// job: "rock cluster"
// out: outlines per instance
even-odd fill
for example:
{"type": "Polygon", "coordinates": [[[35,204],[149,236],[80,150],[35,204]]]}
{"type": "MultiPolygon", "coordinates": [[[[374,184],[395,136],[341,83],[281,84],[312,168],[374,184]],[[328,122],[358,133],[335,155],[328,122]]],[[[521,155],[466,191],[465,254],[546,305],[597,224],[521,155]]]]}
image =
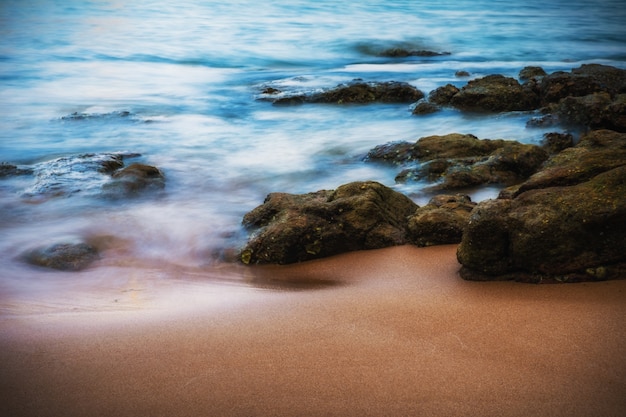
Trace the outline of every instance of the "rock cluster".
{"type": "MultiPolygon", "coordinates": [[[[14,176],[32,176],[33,184],[21,193],[22,197],[29,201],[43,202],[51,198],[73,196],[79,194],[98,198],[119,199],[128,198],[163,189],[165,185],[165,177],[159,169],[153,166],[139,163],[125,164],[126,159],[138,157],[140,154],[122,153],[92,153],[66,156],[39,163],[32,166],[19,166],[4,162],[0,164],[0,178],[7,179],[14,176]]],[[[43,246],[24,252],[20,258],[27,263],[41,267],[67,271],[78,271],[86,268],[101,256],[97,248],[89,243],[61,241],[50,245],[43,246]]]]}
{"type": "Polygon", "coordinates": [[[522,181],[535,172],[548,157],[548,153],[539,146],[504,140],[479,139],[472,134],[449,134],[442,136],[431,136],[420,138],[416,143],[400,142],[387,144],[375,147],[365,157],[365,161],[391,163],[404,168],[396,177],[396,182],[404,182],[412,180],[426,180],[435,182],[433,190],[451,190],[492,183],[511,185],[522,181]]]}
{"type": "Polygon", "coordinates": [[[533,121],[534,125],[559,122],[563,124],[597,129],[603,128],[626,132],[626,71],[614,67],[597,64],[586,64],[567,72],[560,71],[548,74],[540,67],[526,67],[520,71],[519,78],[522,83],[513,78],[500,75],[490,75],[472,80],[460,88],[450,84],[434,89],[428,96],[429,107],[422,103],[413,114],[424,114],[423,108],[427,108],[431,112],[440,106],[451,106],[463,111],[482,112],[497,112],[541,110],[544,115],[538,120],[533,121]]]}
{"type": "Polygon", "coordinates": [[[460,242],[463,225],[467,220],[474,204],[467,196],[455,195],[437,196],[426,206],[420,207],[407,197],[377,182],[354,182],[340,186],[335,190],[324,190],[301,195],[274,193],[268,195],[264,203],[244,216],[243,224],[251,233],[251,238],[239,254],[239,259],[246,264],[259,264],[272,263],[285,264],[315,259],[352,251],[380,248],[411,243],[422,246],[460,242]]]}
{"type": "MultiPolygon", "coordinates": [[[[475,203],[462,194],[435,196],[426,206],[419,207],[406,197],[376,182],[347,183],[336,190],[297,195],[280,193],[270,194],[265,202],[244,217],[244,225],[251,231],[251,238],[238,256],[245,264],[298,262],[348,251],[411,243],[420,246],[460,242],[457,253],[463,278],[473,280],[514,280],[526,282],[573,282],[625,278],[626,268],[626,70],[591,63],[567,72],[547,73],[539,67],[526,67],[519,74],[520,81],[497,74],[469,81],[462,89],[450,84],[433,91],[416,105],[414,114],[426,114],[443,105],[474,112],[541,111],[544,115],[533,123],[570,125],[587,131],[576,144],[573,134],[553,132],[545,135],[541,146],[522,144],[515,141],[480,139],[472,135],[454,134],[424,137],[415,142],[395,142],[377,146],[366,155],[365,161],[397,165],[401,170],[395,181],[425,180],[433,183],[433,189],[447,190],[492,183],[505,185],[498,198],[475,203]]],[[[345,102],[363,102],[380,100],[368,93],[350,92],[345,102]],[[349,97],[370,97],[363,100],[349,97]]],[[[344,102],[338,91],[332,91],[326,102],[344,102]]],[[[303,97],[301,102],[318,100],[303,97]]]]}
{"type": "Polygon", "coordinates": [[[531,282],[554,280],[567,282],[597,280],[624,277],[626,267],[626,134],[605,130],[589,132],[575,147],[566,149],[548,160],[544,168],[521,184],[504,191],[498,199],[480,202],[472,212],[457,254],[463,267],[461,271],[463,278],[477,280],[512,279],[531,282]]]}

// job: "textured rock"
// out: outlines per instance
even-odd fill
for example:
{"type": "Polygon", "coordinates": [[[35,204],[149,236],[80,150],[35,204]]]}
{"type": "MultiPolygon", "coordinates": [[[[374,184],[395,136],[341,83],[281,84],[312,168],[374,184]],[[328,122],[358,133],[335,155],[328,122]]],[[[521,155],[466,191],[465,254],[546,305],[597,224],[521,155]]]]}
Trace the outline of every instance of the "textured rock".
{"type": "Polygon", "coordinates": [[[539,104],[539,97],[530,89],[523,88],[517,80],[499,75],[491,75],[477,79],[471,81],[450,99],[450,104],[458,109],[466,111],[489,112],[496,112],[519,111],[536,109],[539,104]]]}
{"type": "Polygon", "coordinates": [[[40,247],[28,252],[23,255],[25,261],[31,264],[42,267],[60,270],[71,271],[78,271],[86,268],[93,262],[99,258],[98,251],[93,247],[85,243],[59,243],[48,246],[40,247]]]}
{"type": "Polygon", "coordinates": [[[498,199],[480,202],[472,212],[457,253],[464,278],[481,280],[508,279],[533,282],[552,281],[570,282],[624,277],[626,270],[626,171],[626,135],[610,131],[594,131],[587,135],[574,148],[568,148],[551,158],[543,169],[516,188],[515,192],[508,191],[498,199]]]}
{"type": "Polygon", "coordinates": [[[354,182],[342,186],[333,191],[325,190],[302,195],[275,193],[269,194],[264,203],[244,216],[243,223],[252,233],[248,242],[239,254],[239,259],[246,264],[256,264],[271,263],[286,264],[330,256],[349,251],[380,248],[408,243],[407,232],[407,219],[419,207],[407,197],[377,182],[354,182]]]}
{"type": "Polygon", "coordinates": [[[485,184],[496,183],[508,185],[519,183],[535,172],[548,157],[547,152],[538,146],[523,144],[514,141],[479,139],[472,135],[451,134],[443,136],[432,136],[420,138],[416,143],[400,142],[377,146],[367,154],[365,160],[392,163],[398,165],[410,165],[396,176],[396,182],[425,179],[439,182],[432,188],[438,190],[450,190],[485,184]]]}
{"type": "Polygon", "coordinates": [[[408,222],[409,238],[412,243],[418,246],[429,246],[443,244],[460,243],[463,231],[469,219],[470,213],[477,203],[472,202],[469,196],[459,194],[455,195],[444,195],[446,194],[433,197],[428,204],[417,209],[415,213],[410,217],[408,222]]]}
{"type": "Polygon", "coordinates": [[[334,88],[320,93],[308,94],[298,93],[275,98],[272,104],[279,105],[291,105],[309,103],[344,104],[364,104],[377,102],[384,103],[413,103],[423,98],[424,94],[421,91],[407,83],[394,81],[386,82],[370,82],[356,81],[351,83],[340,85],[334,88]]]}
{"type": "Polygon", "coordinates": [[[162,172],[157,168],[153,166],[138,163],[134,163],[112,174],[112,180],[103,186],[103,191],[106,196],[113,197],[121,197],[134,195],[147,190],[159,190],[165,187],[165,178],[162,172]]]}

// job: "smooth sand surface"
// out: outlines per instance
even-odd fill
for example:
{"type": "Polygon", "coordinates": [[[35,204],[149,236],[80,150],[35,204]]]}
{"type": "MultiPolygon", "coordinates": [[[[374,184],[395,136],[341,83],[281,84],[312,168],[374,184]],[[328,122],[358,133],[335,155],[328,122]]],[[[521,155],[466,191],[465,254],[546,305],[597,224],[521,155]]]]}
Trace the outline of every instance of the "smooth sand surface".
{"type": "Polygon", "coordinates": [[[168,271],[176,279],[156,278],[153,271],[142,274],[118,271],[118,279],[95,288],[80,287],[55,303],[4,294],[0,318],[0,416],[519,416],[626,416],[626,280],[566,285],[538,285],[503,282],[479,283],[460,280],[454,246],[429,248],[402,247],[349,254],[294,266],[245,269],[245,282],[211,280],[198,273],[168,271]]]}

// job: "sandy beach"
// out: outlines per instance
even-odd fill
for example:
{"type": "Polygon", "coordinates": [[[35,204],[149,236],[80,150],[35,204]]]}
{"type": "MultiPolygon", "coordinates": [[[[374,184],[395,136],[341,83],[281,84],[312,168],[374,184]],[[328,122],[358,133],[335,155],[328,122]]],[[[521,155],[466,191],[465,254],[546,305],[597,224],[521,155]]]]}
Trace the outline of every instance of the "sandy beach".
{"type": "MultiPolygon", "coordinates": [[[[117,279],[94,288],[84,283],[57,295],[56,305],[43,296],[24,299],[3,294],[0,321],[0,416],[483,416],[626,416],[626,280],[562,285],[535,285],[506,282],[466,282],[459,278],[454,245],[428,248],[402,247],[355,253],[293,266],[253,268],[225,272],[225,277],[245,273],[245,280],[211,279],[198,272],[168,270],[165,279],[151,270],[141,274],[120,268],[117,279]]],[[[112,273],[105,265],[88,273],[112,273]]]]}

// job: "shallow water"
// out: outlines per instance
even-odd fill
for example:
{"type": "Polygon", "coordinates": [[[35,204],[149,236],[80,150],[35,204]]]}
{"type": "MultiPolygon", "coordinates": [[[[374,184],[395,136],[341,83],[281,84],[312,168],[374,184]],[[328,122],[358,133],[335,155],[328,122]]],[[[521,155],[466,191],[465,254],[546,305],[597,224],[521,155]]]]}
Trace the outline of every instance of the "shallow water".
{"type": "MultiPolygon", "coordinates": [[[[426,93],[448,82],[463,86],[468,80],[454,76],[457,70],[468,70],[473,78],[494,73],[515,76],[526,65],[541,65],[546,71],[569,70],[591,61],[626,68],[626,10],[621,0],[594,2],[570,0],[510,2],[498,1],[391,1],[336,2],[315,0],[251,2],[247,0],[166,2],[33,1],[4,0],[0,7],[0,160],[40,171],[58,181],[58,193],[40,193],[42,176],[19,176],[0,179],[0,289],[8,293],[28,276],[35,280],[58,275],[24,266],[18,258],[23,250],[48,242],[76,239],[106,239],[103,264],[132,269],[171,264],[210,271],[226,249],[242,244],[241,217],[274,191],[300,193],[338,186],[353,180],[377,180],[410,196],[420,204],[428,199],[423,183],[394,184],[397,169],[362,163],[362,156],[374,146],[391,141],[414,140],[432,134],[471,133],[481,138],[502,138],[537,144],[547,130],[525,127],[532,114],[467,115],[451,110],[421,117],[412,116],[410,105],[329,106],[316,104],[281,108],[263,100],[262,89],[271,86],[287,92],[318,90],[359,78],[369,81],[407,81],[426,93]],[[65,174],[50,173],[58,159],[105,152],[139,153],[133,160],[158,166],[167,177],[165,192],[134,199],[114,200],[99,198],[103,177],[97,174],[66,169],[65,174]],[[446,56],[393,59],[376,56],[381,50],[395,46],[451,53],[446,56]]],[[[497,189],[474,190],[474,200],[492,197],[497,189]]]]}

